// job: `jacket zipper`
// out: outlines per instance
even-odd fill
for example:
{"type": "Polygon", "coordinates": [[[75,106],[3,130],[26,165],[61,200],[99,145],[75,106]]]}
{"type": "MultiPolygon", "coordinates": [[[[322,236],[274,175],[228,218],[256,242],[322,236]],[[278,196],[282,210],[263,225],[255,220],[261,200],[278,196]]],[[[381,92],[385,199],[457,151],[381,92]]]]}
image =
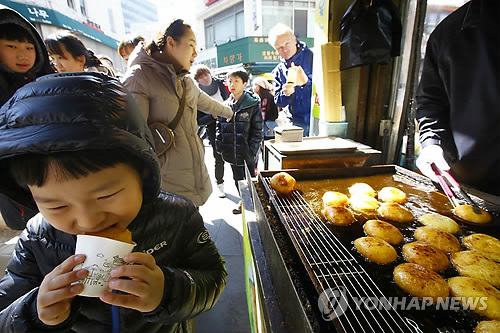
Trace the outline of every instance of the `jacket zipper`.
{"type": "Polygon", "coordinates": [[[236,145],[237,138],[236,135],[236,118],[235,120],[237,113],[241,110],[236,110],[234,113],[234,115],[231,120],[233,124],[233,134],[234,142],[233,146],[234,160],[236,163],[237,166],[237,157],[236,150],[237,152],[236,145]]]}

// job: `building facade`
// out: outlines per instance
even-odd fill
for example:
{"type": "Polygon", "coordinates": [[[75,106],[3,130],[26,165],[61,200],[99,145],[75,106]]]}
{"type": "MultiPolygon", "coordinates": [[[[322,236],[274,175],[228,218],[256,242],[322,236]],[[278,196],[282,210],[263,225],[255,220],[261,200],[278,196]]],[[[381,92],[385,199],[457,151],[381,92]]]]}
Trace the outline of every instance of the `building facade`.
{"type": "Polygon", "coordinates": [[[144,0],[121,0],[121,7],[123,12],[124,26],[126,34],[136,34],[140,29],[140,25],[146,24],[158,21],[158,13],[157,6],[152,1],[144,0]]]}
{"type": "Polygon", "coordinates": [[[200,3],[195,7],[199,9],[196,15],[196,34],[200,50],[196,59],[197,63],[203,63],[212,68],[234,65],[240,63],[249,63],[266,62],[275,63],[279,62],[279,57],[271,46],[267,44],[267,35],[270,29],[277,23],[283,23],[291,27],[299,39],[312,41],[315,15],[315,0],[309,0],[215,0],[196,0],[200,3]],[[247,51],[245,56],[245,51],[232,54],[224,54],[229,50],[234,50],[238,48],[247,51]]]}
{"type": "MultiPolygon", "coordinates": [[[[132,19],[125,19],[125,14],[122,9],[122,3],[126,0],[110,0],[106,1],[92,0],[20,0],[13,1],[6,0],[0,0],[0,3],[17,11],[32,23],[44,39],[49,35],[62,29],[70,31],[79,37],[87,48],[91,49],[97,56],[102,54],[111,58],[116,69],[122,73],[126,70],[126,65],[117,52],[117,48],[121,39],[126,35],[126,22],[135,22],[136,16],[132,19]]],[[[140,5],[149,1],[143,0],[140,5]]],[[[127,2],[139,2],[128,0],[127,2]]],[[[156,15],[156,6],[154,9],[156,15]]]]}

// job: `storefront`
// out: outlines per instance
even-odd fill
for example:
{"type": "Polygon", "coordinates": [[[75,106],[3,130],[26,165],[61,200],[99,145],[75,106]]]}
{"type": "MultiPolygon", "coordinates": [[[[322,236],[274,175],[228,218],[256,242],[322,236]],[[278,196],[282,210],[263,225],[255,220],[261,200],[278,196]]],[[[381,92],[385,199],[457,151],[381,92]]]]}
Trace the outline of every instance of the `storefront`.
{"type": "Polygon", "coordinates": [[[52,9],[5,0],[0,0],[0,4],[2,4],[17,11],[35,26],[43,38],[60,29],[69,30],[79,37],[84,43],[86,47],[92,49],[97,54],[104,54],[111,58],[118,70],[125,70],[122,68],[122,61],[117,52],[119,41],[107,35],[94,23],[90,22],[80,22],[73,19],[52,9]]]}
{"type": "MultiPolygon", "coordinates": [[[[269,73],[275,68],[278,63],[280,58],[277,52],[268,42],[268,38],[263,36],[252,36],[243,38],[217,46],[217,61],[218,67],[213,73],[224,73],[231,68],[241,66],[247,70],[250,74],[257,75],[269,73]]],[[[312,48],[314,44],[312,38],[299,39],[305,42],[308,47],[312,48]]]]}
{"type": "MultiPolygon", "coordinates": [[[[453,186],[449,192],[415,170],[413,162],[418,153],[418,134],[415,127],[415,99],[428,37],[443,18],[466,2],[461,0],[437,1],[403,0],[394,2],[401,15],[401,54],[384,63],[371,63],[342,70],[332,65],[332,55],[327,48],[339,41],[340,21],[354,0],[334,0],[316,3],[327,10],[328,25],[320,27],[326,38],[322,40],[315,38],[314,56],[323,60],[323,70],[318,73],[325,81],[329,78],[321,72],[335,72],[339,82],[337,86],[349,125],[347,137],[382,152],[381,158],[373,168],[370,162],[358,167],[352,159],[359,148],[347,153],[344,147],[336,147],[337,151],[324,152],[318,138],[306,138],[300,142],[278,142],[270,139],[265,145],[265,170],[261,170],[256,181],[247,175],[247,182],[240,182],[243,210],[245,262],[250,321],[253,332],[475,332],[489,319],[498,319],[498,314],[482,312],[477,308],[452,304],[455,300],[468,298],[477,302],[480,294],[464,294],[457,292],[453,282],[473,276],[461,271],[454,259],[455,254],[471,253],[466,238],[490,237],[499,249],[500,235],[500,198],[465,186],[471,201],[453,186]],[[401,267],[416,265],[403,249],[420,240],[417,230],[428,230],[424,216],[434,216],[438,213],[458,224],[460,231],[446,233],[458,247],[444,269],[432,271],[450,297],[445,296],[441,306],[422,300],[423,285],[412,290],[403,288],[398,278],[401,267]],[[366,235],[373,237],[364,223],[374,219],[385,221],[402,233],[401,242],[393,244],[394,260],[383,264],[370,260],[357,245],[366,235]],[[405,223],[386,215],[380,207],[387,207],[380,193],[387,187],[398,188],[408,196],[399,205],[411,214],[405,223]],[[357,210],[352,189],[360,183],[371,185],[377,207],[370,212],[357,210]],[[483,209],[477,215],[489,216],[486,224],[473,223],[459,214],[458,206],[483,209]],[[350,197],[349,203],[340,208],[325,202],[325,193],[333,191],[350,197]],[[278,174],[283,171],[294,177],[294,190],[283,195],[274,185],[284,180],[278,174]],[[343,209],[350,210],[355,215],[350,224],[335,223],[335,216],[340,216],[343,209]],[[304,151],[305,144],[313,141],[308,150],[304,151]],[[448,198],[453,191],[454,200],[448,198]],[[334,165],[342,159],[342,165],[334,165]]],[[[475,276],[498,296],[496,282],[475,276]]],[[[485,86],[497,86],[492,78],[485,86]]],[[[329,89],[321,89],[320,93],[329,96],[329,89]]],[[[420,277],[413,281],[414,286],[424,280],[420,277]]],[[[231,54],[237,57],[241,50],[235,49],[231,54]]],[[[481,133],[494,138],[498,133],[481,133]]],[[[314,71],[313,82],[319,78],[314,71]]],[[[435,243],[426,238],[425,243],[435,243]]]]}

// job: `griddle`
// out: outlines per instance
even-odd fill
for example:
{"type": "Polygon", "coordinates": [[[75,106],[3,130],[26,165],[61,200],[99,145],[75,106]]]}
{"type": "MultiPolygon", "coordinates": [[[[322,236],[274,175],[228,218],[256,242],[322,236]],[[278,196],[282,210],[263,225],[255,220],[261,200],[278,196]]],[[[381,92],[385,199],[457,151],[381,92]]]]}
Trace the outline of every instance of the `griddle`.
{"type": "MultiPolygon", "coordinates": [[[[426,306],[424,310],[395,310],[389,305],[379,309],[365,310],[354,310],[351,306],[343,307],[339,305],[343,298],[326,298],[326,306],[321,307],[314,303],[322,293],[321,300],[325,301],[324,290],[342,291],[332,296],[357,297],[410,297],[395,284],[392,277],[392,272],[395,266],[404,262],[401,250],[402,245],[413,240],[413,231],[421,225],[415,221],[411,225],[398,227],[405,237],[404,242],[396,247],[399,257],[395,264],[379,265],[371,263],[356,252],[353,245],[355,239],[363,236],[362,223],[371,216],[357,216],[358,221],[347,227],[335,227],[327,223],[319,213],[322,204],[321,195],[328,190],[347,193],[347,188],[355,182],[366,182],[379,191],[383,186],[392,186],[400,188],[408,194],[409,201],[406,205],[417,217],[428,212],[437,212],[447,215],[451,215],[451,205],[430,180],[409,170],[396,166],[379,166],[369,168],[294,170],[287,171],[297,179],[296,190],[288,195],[277,194],[269,185],[270,177],[278,171],[265,171],[260,174],[256,190],[265,194],[261,199],[263,205],[271,208],[266,211],[267,218],[277,220],[290,246],[285,252],[296,252],[286,254],[283,260],[289,260],[286,256],[296,256],[313,286],[313,290],[307,290],[308,306],[312,311],[318,309],[314,317],[321,323],[316,329],[331,329],[322,320],[330,321],[336,331],[341,332],[471,332],[481,317],[471,311],[437,309],[433,306],[426,306]],[[309,295],[312,291],[316,292],[314,296],[309,295]]],[[[486,201],[474,195],[473,200],[492,214],[494,221],[487,225],[473,225],[460,222],[462,230],[459,239],[475,232],[480,232],[499,237],[500,223],[500,207],[486,201]]],[[[452,267],[440,273],[445,279],[458,274],[452,267]]],[[[272,231],[276,235],[276,228],[272,231]]]]}

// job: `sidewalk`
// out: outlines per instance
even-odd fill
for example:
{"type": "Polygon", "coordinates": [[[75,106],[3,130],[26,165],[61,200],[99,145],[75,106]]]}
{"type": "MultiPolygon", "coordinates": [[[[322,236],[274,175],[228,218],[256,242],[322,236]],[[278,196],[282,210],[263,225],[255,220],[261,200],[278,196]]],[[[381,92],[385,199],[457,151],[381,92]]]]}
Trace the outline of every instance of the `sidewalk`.
{"type": "Polygon", "coordinates": [[[208,201],[200,208],[200,212],[211,235],[226,263],[226,268],[228,275],[226,287],[217,304],[211,311],[200,314],[197,318],[196,333],[245,333],[250,332],[249,320],[244,277],[244,266],[242,240],[243,231],[242,216],[232,214],[232,209],[236,207],[240,199],[234,182],[230,165],[225,162],[224,178],[226,198],[219,198],[214,175],[215,164],[211,145],[205,145],[205,161],[214,189],[208,201]]]}
{"type": "MultiPolygon", "coordinates": [[[[219,198],[214,177],[214,161],[212,149],[208,144],[205,148],[205,160],[210,176],[214,190],[208,201],[200,208],[200,212],[204,219],[207,228],[226,262],[226,267],[228,274],[226,287],[217,304],[211,311],[203,313],[196,317],[196,333],[245,333],[250,332],[245,286],[242,241],[242,215],[233,215],[232,211],[239,201],[239,196],[233,180],[230,166],[226,162],[224,175],[226,198],[219,198]]],[[[5,267],[12,253],[20,231],[12,230],[3,225],[3,219],[0,223],[0,277],[4,274],[5,267]]]]}

